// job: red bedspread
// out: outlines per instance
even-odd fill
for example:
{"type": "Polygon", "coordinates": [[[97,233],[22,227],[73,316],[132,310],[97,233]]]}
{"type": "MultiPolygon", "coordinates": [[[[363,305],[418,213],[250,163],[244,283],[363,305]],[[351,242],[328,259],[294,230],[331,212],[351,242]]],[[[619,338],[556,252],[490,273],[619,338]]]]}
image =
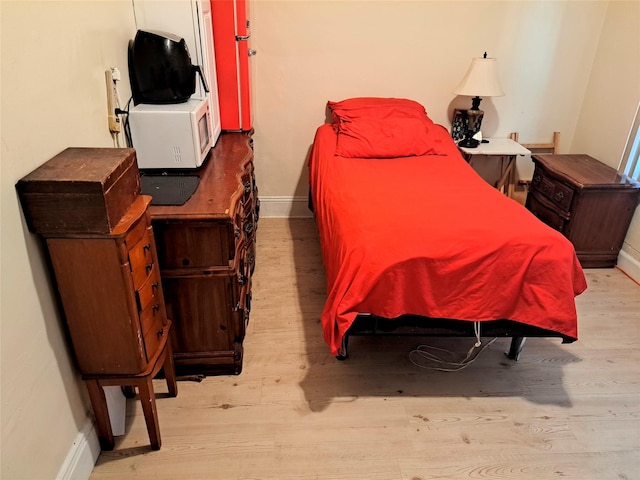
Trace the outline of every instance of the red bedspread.
{"type": "Polygon", "coordinates": [[[335,156],[336,134],[330,124],[318,128],[309,162],[311,191],[320,237],[323,259],[327,274],[328,297],[322,315],[324,337],[333,355],[337,355],[343,336],[359,312],[392,318],[405,314],[473,321],[507,319],[554,331],[577,339],[577,320],[574,297],[586,289],[586,282],[572,244],[558,232],[545,225],[518,203],[506,197],[488,184],[464,161],[445,129],[437,127],[437,135],[443,138],[447,155],[431,155],[390,159],[360,159],[335,156]]]}

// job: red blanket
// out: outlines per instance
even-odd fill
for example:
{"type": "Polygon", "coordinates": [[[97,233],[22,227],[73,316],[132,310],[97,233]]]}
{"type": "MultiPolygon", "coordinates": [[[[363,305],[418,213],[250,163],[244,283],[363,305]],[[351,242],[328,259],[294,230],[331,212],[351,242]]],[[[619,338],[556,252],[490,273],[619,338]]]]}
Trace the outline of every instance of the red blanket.
{"type": "Polygon", "coordinates": [[[405,314],[473,321],[507,319],[554,331],[573,339],[577,339],[577,320],[574,297],[586,289],[586,282],[572,244],[561,234],[542,223],[521,205],[505,196],[485,182],[464,160],[444,128],[436,128],[448,155],[429,155],[390,159],[361,159],[335,156],[336,132],[327,124],[318,128],[309,162],[310,184],[327,278],[328,296],[322,315],[324,337],[333,355],[337,355],[343,337],[359,312],[392,318],[405,314]]]}

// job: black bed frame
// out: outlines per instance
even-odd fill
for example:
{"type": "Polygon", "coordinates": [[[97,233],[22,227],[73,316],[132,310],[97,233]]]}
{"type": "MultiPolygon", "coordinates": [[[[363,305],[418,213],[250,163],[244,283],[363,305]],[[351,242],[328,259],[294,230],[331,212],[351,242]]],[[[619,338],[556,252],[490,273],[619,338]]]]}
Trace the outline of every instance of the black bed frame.
{"type": "MultiPolygon", "coordinates": [[[[428,318],[416,315],[405,315],[392,319],[366,314],[357,315],[355,320],[343,338],[340,353],[335,357],[339,360],[345,360],[348,356],[348,344],[350,336],[398,336],[475,337],[474,322],[450,319],[438,319],[428,318]]],[[[512,337],[510,349],[506,354],[508,358],[517,361],[520,355],[527,337],[552,337],[561,338],[563,343],[573,343],[574,339],[550,330],[540,328],[508,320],[481,321],[481,333],[483,337],[512,337]]]]}

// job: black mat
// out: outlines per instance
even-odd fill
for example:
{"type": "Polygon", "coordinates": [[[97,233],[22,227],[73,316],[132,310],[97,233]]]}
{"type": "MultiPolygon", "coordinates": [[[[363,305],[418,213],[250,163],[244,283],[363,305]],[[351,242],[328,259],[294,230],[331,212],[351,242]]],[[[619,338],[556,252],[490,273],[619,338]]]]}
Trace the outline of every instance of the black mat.
{"type": "Polygon", "coordinates": [[[141,186],[142,194],[152,196],[152,205],[182,205],[187,202],[196,190],[199,183],[199,176],[195,175],[141,175],[141,186]]]}

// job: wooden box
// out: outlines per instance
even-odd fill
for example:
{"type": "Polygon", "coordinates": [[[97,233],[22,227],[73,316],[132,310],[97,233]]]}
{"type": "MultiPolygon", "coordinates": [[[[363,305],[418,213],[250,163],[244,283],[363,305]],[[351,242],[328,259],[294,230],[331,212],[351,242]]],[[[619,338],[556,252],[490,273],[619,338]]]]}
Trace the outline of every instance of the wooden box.
{"type": "Polygon", "coordinates": [[[141,191],[139,172],[134,148],[68,148],[49,160],[32,172],[17,182],[17,188],[29,230],[44,235],[49,235],[76,233],[110,233],[141,191]]]}

